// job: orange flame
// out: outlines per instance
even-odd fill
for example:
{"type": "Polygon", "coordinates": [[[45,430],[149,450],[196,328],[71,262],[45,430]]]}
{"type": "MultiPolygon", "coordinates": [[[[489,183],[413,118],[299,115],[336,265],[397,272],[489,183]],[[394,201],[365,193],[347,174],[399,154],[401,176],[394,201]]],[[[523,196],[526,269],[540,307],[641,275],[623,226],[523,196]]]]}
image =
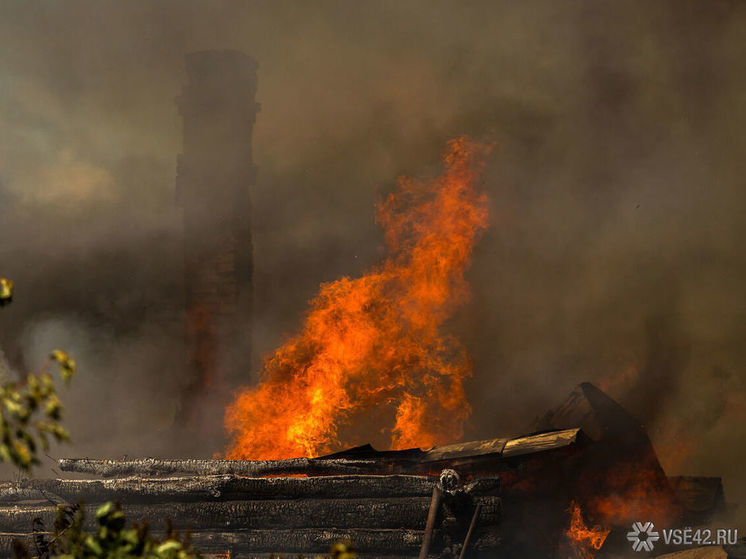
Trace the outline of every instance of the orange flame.
{"type": "Polygon", "coordinates": [[[605,472],[604,490],[598,494],[587,499],[585,505],[589,514],[606,525],[629,525],[632,521],[642,518],[653,521],[657,524],[670,524],[681,514],[667,481],[662,476],[664,472],[655,470],[649,463],[642,462],[633,466],[625,464],[605,472]]]}
{"type": "Polygon", "coordinates": [[[426,447],[458,439],[471,410],[464,394],[463,380],[471,375],[471,365],[459,341],[442,333],[442,324],[469,295],[464,275],[476,238],[487,225],[486,197],[473,189],[490,148],[463,137],[450,141],[443,157],[445,168],[442,176],[426,181],[400,177],[397,192],[378,205],[377,220],[384,228],[388,254],[384,262],[356,280],[346,277],[321,285],[318,295],[312,300],[302,330],[265,359],[259,386],[242,390],[226,411],[225,423],[232,441],[225,455],[231,459],[275,459],[318,455],[338,448],[345,443],[338,430],[357,416],[391,409],[393,426],[385,432],[390,436],[392,448],[426,447]]]}
{"type": "Polygon", "coordinates": [[[584,522],[581,508],[573,501],[570,506],[571,517],[569,526],[566,532],[567,539],[574,552],[575,556],[581,559],[592,559],[605,541],[611,530],[598,525],[589,528],[584,522]]]}

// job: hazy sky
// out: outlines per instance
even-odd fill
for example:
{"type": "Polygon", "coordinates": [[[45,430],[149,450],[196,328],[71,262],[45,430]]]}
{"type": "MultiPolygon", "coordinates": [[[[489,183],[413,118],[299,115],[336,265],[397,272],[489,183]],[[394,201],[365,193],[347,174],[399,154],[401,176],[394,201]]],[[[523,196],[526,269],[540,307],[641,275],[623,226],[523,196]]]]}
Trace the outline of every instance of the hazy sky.
{"type": "Polygon", "coordinates": [[[297,327],[307,301],[321,282],[359,273],[381,259],[382,237],[374,221],[374,204],[400,174],[432,174],[446,139],[461,134],[497,141],[484,184],[490,198],[493,225],[477,247],[471,271],[472,301],[452,322],[473,357],[475,375],[469,386],[474,412],[467,436],[474,439],[519,431],[583,379],[601,383],[645,422],[671,473],[724,475],[726,494],[746,504],[746,479],[741,473],[746,456],[746,309],[745,286],[746,134],[746,3],[718,1],[336,2],[55,1],[3,0],[0,11],[0,273],[18,282],[18,300],[0,315],[0,342],[14,367],[33,367],[51,346],[65,345],[80,358],[81,374],[68,398],[79,404],[69,415],[77,446],[61,452],[115,455],[155,451],[175,412],[160,394],[184,385],[183,371],[174,359],[180,325],[173,317],[181,271],[178,216],[173,199],[175,159],[180,149],[180,121],[174,102],[184,80],[183,55],[192,50],[238,48],[259,61],[258,114],[254,139],[258,180],[253,190],[255,261],[254,360],[246,365],[246,383],[254,382],[258,359],[297,327]],[[106,411],[112,420],[91,425],[89,415],[106,411]]]}

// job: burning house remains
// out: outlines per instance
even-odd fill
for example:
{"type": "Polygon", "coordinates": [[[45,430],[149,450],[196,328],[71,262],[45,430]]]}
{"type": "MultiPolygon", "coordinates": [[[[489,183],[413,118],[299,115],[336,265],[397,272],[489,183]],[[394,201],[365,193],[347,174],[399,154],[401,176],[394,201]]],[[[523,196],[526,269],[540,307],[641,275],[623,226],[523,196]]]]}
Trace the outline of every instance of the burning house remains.
{"type": "MultiPolygon", "coordinates": [[[[105,501],[119,500],[130,521],[150,520],[155,531],[167,517],[176,529],[190,530],[194,545],[204,553],[235,557],[325,554],[336,541],[350,540],[361,557],[584,559],[624,556],[632,552],[626,535],[634,521],[650,521],[658,525],[704,525],[727,512],[721,482],[716,478],[670,477],[663,469],[643,425],[601,390],[584,382],[562,404],[537,419],[525,433],[482,441],[448,444],[461,439],[471,411],[464,384],[472,374],[471,362],[461,342],[444,330],[446,322],[469,295],[465,274],[475,244],[489,222],[487,198],[477,187],[491,146],[460,137],[448,142],[442,175],[426,179],[400,178],[397,189],[378,204],[377,218],[384,230],[387,253],[381,262],[356,278],[345,277],[321,285],[298,331],[265,358],[258,384],[237,390],[225,411],[225,427],[231,440],[221,459],[196,460],[60,460],[60,469],[79,478],[23,480],[0,485],[0,542],[7,553],[13,539],[29,538],[52,527],[58,504],[81,501],[90,509],[105,501]]],[[[222,356],[247,329],[252,276],[249,186],[255,180],[250,138],[255,117],[256,64],[238,52],[201,52],[187,56],[187,83],[177,103],[184,122],[184,147],[178,164],[177,195],[184,212],[187,321],[193,380],[182,405],[186,413],[212,391],[226,396],[239,383],[222,356]]],[[[204,417],[190,417],[184,422],[191,438],[204,441],[204,417]]],[[[676,551],[658,541],[655,554],[676,551]]],[[[735,545],[721,552],[739,556],[735,545]]]]}
{"type": "MultiPolygon", "coordinates": [[[[457,557],[464,551],[467,557],[585,558],[618,557],[632,551],[625,537],[632,521],[642,518],[664,525],[702,525],[726,512],[721,482],[716,478],[667,477],[663,471],[643,427],[619,405],[591,384],[582,384],[563,404],[537,421],[542,430],[528,435],[420,449],[377,451],[368,445],[321,457],[258,461],[222,460],[60,460],[62,471],[93,475],[95,479],[28,480],[4,484],[0,490],[0,527],[4,550],[13,538],[31,538],[35,518],[43,520],[38,526],[52,526],[57,504],[84,501],[89,508],[107,500],[119,500],[131,521],[169,518],[177,529],[190,529],[194,543],[206,553],[245,557],[326,553],[336,541],[351,540],[362,557],[457,557]]],[[[659,553],[670,552],[671,546],[658,545],[659,553]]],[[[738,557],[738,546],[730,547],[731,556],[738,557]]]]}

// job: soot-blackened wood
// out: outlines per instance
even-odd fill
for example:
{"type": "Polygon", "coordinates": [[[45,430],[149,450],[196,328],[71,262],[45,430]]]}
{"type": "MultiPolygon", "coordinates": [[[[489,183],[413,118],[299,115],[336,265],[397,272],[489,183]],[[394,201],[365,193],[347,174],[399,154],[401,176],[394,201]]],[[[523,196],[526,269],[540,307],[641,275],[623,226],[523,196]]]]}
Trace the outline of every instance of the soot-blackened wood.
{"type": "MultiPolygon", "coordinates": [[[[233,555],[239,555],[243,559],[268,559],[272,554],[285,553],[302,554],[310,558],[318,554],[326,554],[335,542],[346,540],[354,542],[359,557],[367,559],[394,559],[398,557],[415,557],[421,544],[423,531],[413,530],[330,529],[320,530],[296,530],[279,529],[275,530],[200,531],[190,534],[194,547],[205,554],[224,554],[229,552],[233,555]]],[[[470,545],[470,551],[494,551],[498,546],[500,539],[497,533],[490,529],[477,529],[470,545]]],[[[0,532],[0,556],[5,557],[11,556],[11,543],[14,538],[32,545],[29,534],[0,532]]],[[[153,536],[162,537],[162,533],[154,531],[153,536]]],[[[440,544],[433,549],[440,552],[440,544]]]]}
{"type": "Polygon", "coordinates": [[[525,456],[544,455],[549,451],[564,450],[576,447],[582,438],[578,428],[573,427],[563,430],[510,439],[496,439],[455,444],[423,451],[419,449],[410,449],[402,451],[377,451],[368,445],[322,457],[258,461],[208,460],[168,460],[151,458],[127,460],[63,459],[58,462],[62,470],[92,474],[105,477],[136,475],[143,477],[180,474],[201,475],[232,474],[252,476],[286,475],[301,474],[314,476],[319,475],[370,474],[405,474],[438,475],[443,468],[457,468],[468,476],[498,472],[502,468],[504,459],[510,459],[513,468],[516,459],[525,460],[525,456]]]}
{"type": "Polygon", "coordinates": [[[389,470],[377,460],[319,459],[300,458],[284,460],[253,461],[213,460],[166,460],[147,458],[146,459],[122,460],[59,459],[59,468],[64,471],[84,473],[107,477],[134,475],[147,476],[163,476],[177,474],[206,475],[231,474],[250,476],[288,475],[296,474],[317,475],[335,475],[377,473],[387,473],[389,470]]]}
{"type": "MultiPolygon", "coordinates": [[[[395,530],[347,529],[336,529],[311,530],[307,529],[295,530],[278,529],[274,530],[249,530],[220,533],[192,532],[192,540],[196,548],[212,553],[230,550],[233,554],[240,554],[261,552],[270,553],[328,553],[330,546],[337,541],[351,540],[362,557],[374,554],[389,554],[416,557],[422,542],[423,531],[400,529],[395,530]]],[[[499,536],[493,528],[480,528],[475,531],[470,548],[474,551],[487,551],[496,549],[500,540],[499,536]]],[[[432,551],[439,552],[442,547],[438,533],[432,551]]]]}
{"type": "MultiPolygon", "coordinates": [[[[427,521],[430,499],[426,497],[409,497],[396,499],[386,498],[344,499],[305,499],[184,503],[166,503],[134,505],[123,503],[123,511],[130,522],[151,521],[155,529],[158,521],[168,518],[176,529],[206,530],[211,529],[275,528],[279,526],[286,528],[364,527],[380,529],[391,528],[404,528],[421,529],[427,521]]],[[[0,507],[0,531],[19,531],[30,530],[34,519],[41,518],[45,526],[52,526],[56,515],[56,506],[16,506],[0,507]]],[[[481,497],[482,511],[478,525],[498,524],[500,512],[500,502],[498,497],[481,497]]],[[[95,507],[87,506],[86,513],[88,525],[95,523],[95,507]]]]}
{"type": "Polygon", "coordinates": [[[35,488],[32,488],[25,486],[24,482],[5,482],[0,485],[0,503],[14,503],[24,501],[36,501],[47,500],[47,496],[41,491],[35,488]]]}
{"type": "MultiPolygon", "coordinates": [[[[87,503],[92,503],[117,500],[129,503],[146,503],[220,501],[243,499],[337,498],[344,499],[371,497],[422,497],[430,495],[438,479],[433,477],[400,475],[382,476],[369,476],[353,475],[347,476],[252,478],[230,475],[215,475],[171,478],[145,478],[133,477],[117,479],[91,480],[30,479],[17,483],[7,483],[0,487],[0,502],[10,503],[25,500],[42,500],[49,496],[56,496],[67,502],[76,502],[81,499],[87,503]]],[[[474,488],[478,494],[483,487],[486,493],[488,486],[481,482],[474,488]]]]}
{"type": "Polygon", "coordinates": [[[432,541],[434,536],[436,520],[440,509],[440,504],[444,493],[440,487],[436,486],[433,491],[428,511],[426,523],[418,558],[421,559],[427,559],[432,541]]]}

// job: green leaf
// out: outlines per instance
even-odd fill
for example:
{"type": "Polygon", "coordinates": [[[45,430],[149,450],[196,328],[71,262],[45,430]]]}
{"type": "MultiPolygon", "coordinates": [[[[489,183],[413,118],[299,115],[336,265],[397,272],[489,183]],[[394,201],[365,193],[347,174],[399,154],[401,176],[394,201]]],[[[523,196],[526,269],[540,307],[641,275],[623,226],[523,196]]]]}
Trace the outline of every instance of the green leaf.
{"type": "Polygon", "coordinates": [[[45,412],[48,417],[56,420],[60,419],[62,409],[62,405],[59,399],[56,395],[57,394],[53,394],[48,397],[45,406],[45,412]]]}
{"type": "Polygon", "coordinates": [[[98,556],[103,556],[103,550],[101,546],[92,535],[88,535],[85,540],[85,544],[92,552],[98,556]]]}
{"type": "Polygon", "coordinates": [[[60,365],[60,372],[62,377],[65,382],[69,382],[69,381],[76,371],[76,363],[68,354],[63,351],[58,349],[53,351],[50,357],[60,365]]]}
{"type": "Polygon", "coordinates": [[[54,425],[52,433],[55,438],[58,442],[63,441],[70,441],[70,436],[66,429],[59,425],[54,425]]]}
{"type": "Polygon", "coordinates": [[[115,504],[112,502],[107,502],[102,505],[96,510],[96,517],[101,523],[103,519],[111,514],[115,509],[115,504]]]}
{"type": "Polygon", "coordinates": [[[23,443],[19,441],[15,441],[13,445],[14,450],[19,463],[18,465],[27,470],[31,464],[33,459],[31,450],[23,443]]]}
{"type": "Polygon", "coordinates": [[[176,552],[182,549],[182,544],[175,540],[167,540],[156,548],[156,553],[161,554],[165,554],[169,553],[176,552]]]}
{"type": "Polygon", "coordinates": [[[12,302],[13,295],[14,289],[14,283],[9,279],[0,277],[0,307],[8,304],[12,302]]]}

